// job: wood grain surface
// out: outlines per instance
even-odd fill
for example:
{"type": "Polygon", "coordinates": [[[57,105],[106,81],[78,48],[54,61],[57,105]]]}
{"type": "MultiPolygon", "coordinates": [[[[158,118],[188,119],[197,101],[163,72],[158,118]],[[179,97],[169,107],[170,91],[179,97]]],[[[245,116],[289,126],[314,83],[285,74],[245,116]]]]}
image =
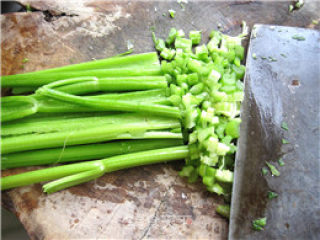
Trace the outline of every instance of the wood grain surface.
{"type": "MultiPolygon", "coordinates": [[[[201,29],[204,34],[204,42],[206,42],[211,29],[216,29],[220,23],[224,32],[230,34],[239,34],[241,21],[245,20],[248,24],[259,23],[319,28],[310,22],[319,18],[319,4],[315,1],[308,1],[302,9],[291,14],[287,13],[289,2],[283,1],[272,2],[268,1],[191,1],[182,8],[176,1],[61,1],[19,1],[23,4],[30,4],[36,11],[29,13],[13,13],[1,15],[1,45],[2,75],[12,74],[32,71],[102,58],[108,57],[127,50],[128,41],[133,44],[135,53],[154,51],[149,28],[154,27],[156,34],[161,37],[165,37],[171,27],[181,28],[186,32],[193,29],[201,29]],[[172,19],[168,17],[168,9],[176,9],[176,17],[172,19]],[[30,59],[27,63],[22,63],[24,58],[30,59]]],[[[182,163],[173,163],[136,168],[105,175],[97,180],[50,195],[42,194],[41,183],[2,192],[2,204],[16,214],[28,232],[31,239],[197,239],[227,239],[228,222],[216,214],[214,210],[217,204],[222,203],[223,199],[215,195],[207,193],[201,183],[190,184],[176,175],[182,163]]],[[[33,168],[2,171],[2,176],[33,169],[33,168]]]]}

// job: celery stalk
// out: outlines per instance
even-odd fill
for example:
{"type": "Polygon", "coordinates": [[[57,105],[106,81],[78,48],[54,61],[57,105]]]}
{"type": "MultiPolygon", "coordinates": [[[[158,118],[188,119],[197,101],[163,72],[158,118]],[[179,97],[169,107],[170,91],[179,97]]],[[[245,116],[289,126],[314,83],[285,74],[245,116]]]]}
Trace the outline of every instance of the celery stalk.
{"type": "Polygon", "coordinates": [[[121,155],[100,160],[77,163],[61,166],[37,170],[5,177],[1,178],[1,190],[5,190],[17,187],[47,181],[52,181],[64,177],[63,181],[49,183],[43,187],[46,192],[51,193],[61,189],[75,185],[84,181],[80,181],[87,177],[91,180],[91,176],[99,176],[105,173],[138,166],[171,161],[185,158],[188,154],[188,150],[187,146],[179,146],[177,147],[165,148],[121,155]],[[81,176],[76,174],[87,172],[87,174],[81,176]],[[65,178],[65,177],[78,175],[75,178],[65,178]],[[65,186],[62,188],[58,186],[65,186]],[[89,173],[88,171],[93,171],[89,173]]]}
{"type": "Polygon", "coordinates": [[[168,139],[164,140],[160,139],[143,139],[141,140],[128,140],[86,145],[79,145],[62,148],[45,149],[41,150],[22,152],[4,155],[2,157],[2,169],[6,169],[19,167],[39,165],[43,165],[61,163],[78,161],[99,159],[122,154],[126,154],[135,152],[182,145],[182,139],[168,139]]]}
{"type": "Polygon", "coordinates": [[[53,89],[52,87],[58,86],[68,81],[75,81],[73,80],[67,80],[63,81],[60,81],[50,84],[44,86],[38,89],[36,93],[38,94],[56,99],[73,103],[83,106],[91,107],[103,111],[117,111],[140,112],[151,113],[159,115],[171,117],[180,118],[180,113],[178,109],[179,108],[167,106],[154,104],[144,103],[136,103],[128,101],[124,101],[109,99],[94,99],[86,97],[82,97],[73,95],[53,89]]]}
{"type": "Polygon", "coordinates": [[[3,76],[1,77],[2,81],[2,86],[9,87],[18,86],[22,87],[29,86],[40,86],[56,80],[64,79],[70,74],[74,77],[75,76],[87,76],[83,75],[82,71],[101,69],[105,71],[103,76],[130,76],[131,72],[137,72],[132,75],[140,74],[138,75],[147,75],[146,73],[141,74],[141,70],[143,71],[144,67],[149,72],[148,68],[153,68],[152,72],[156,71],[155,74],[159,75],[159,61],[156,52],[146,53],[126,56],[124,57],[116,57],[93,61],[87,62],[55,68],[43,70],[35,72],[13,75],[3,76]],[[76,72],[74,73],[66,73],[71,71],[76,72]]]}
{"type": "MultiPolygon", "coordinates": [[[[168,118],[144,117],[142,115],[142,119],[137,119],[137,122],[126,123],[128,122],[121,123],[120,121],[114,124],[107,124],[95,127],[78,129],[68,131],[38,134],[29,134],[18,136],[3,138],[1,142],[1,153],[3,154],[38,149],[60,147],[71,145],[94,143],[119,139],[119,137],[123,137],[123,139],[144,138],[144,133],[149,130],[157,130],[175,128],[180,127],[180,122],[177,120],[168,118]]],[[[181,133],[179,138],[182,138],[181,133]]]]}

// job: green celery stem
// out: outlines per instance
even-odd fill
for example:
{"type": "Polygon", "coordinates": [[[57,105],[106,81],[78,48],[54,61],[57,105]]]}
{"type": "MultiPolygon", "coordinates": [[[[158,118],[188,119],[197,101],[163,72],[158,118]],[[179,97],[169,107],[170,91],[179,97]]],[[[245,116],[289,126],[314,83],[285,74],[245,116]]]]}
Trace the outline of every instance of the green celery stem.
{"type": "Polygon", "coordinates": [[[91,170],[95,170],[96,166],[91,162],[81,162],[83,163],[72,164],[55,167],[42,169],[23,173],[9,176],[1,178],[1,190],[5,190],[10,189],[16,187],[24,186],[45,181],[49,181],[64,177],[81,172],[91,170]]]}
{"type": "Polygon", "coordinates": [[[14,89],[13,87],[11,91],[12,93],[12,94],[16,95],[28,93],[34,92],[36,89],[36,87],[14,87],[14,89]]]}
{"type": "Polygon", "coordinates": [[[56,73],[48,73],[34,74],[33,76],[25,75],[15,75],[3,76],[2,79],[5,85],[8,85],[8,87],[14,87],[15,91],[12,93],[22,93],[27,92],[43,85],[51,83],[55,81],[72,78],[90,76],[94,76],[100,78],[110,77],[111,78],[121,77],[151,76],[161,76],[161,70],[160,66],[152,66],[154,67],[134,69],[130,68],[108,69],[98,69],[79,71],[66,72],[56,73]],[[13,80],[9,80],[12,78],[13,80]]]}
{"type": "Polygon", "coordinates": [[[2,154],[38,149],[61,147],[71,145],[94,143],[119,139],[119,137],[123,137],[123,139],[127,139],[125,134],[129,135],[129,139],[136,138],[144,138],[144,133],[148,130],[155,130],[175,128],[179,127],[180,125],[179,121],[174,121],[170,120],[157,123],[140,122],[142,123],[112,124],[89,128],[80,129],[72,131],[57,132],[42,134],[30,134],[6,138],[2,139],[1,144],[1,150],[2,154]]]}
{"type": "Polygon", "coordinates": [[[58,100],[65,101],[78,104],[84,106],[91,107],[103,111],[120,111],[139,112],[152,113],[163,116],[178,118],[181,118],[180,113],[178,108],[169,106],[139,102],[134,102],[117,100],[109,99],[94,99],[86,97],[77,96],[58,91],[47,87],[43,87],[37,90],[38,95],[39,94],[54,98],[58,100]]]}
{"type": "Polygon", "coordinates": [[[75,117],[68,117],[46,118],[33,118],[25,119],[18,121],[11,122],[3,125],[1,130],[1,136],[8,137],[14,137],[19,135],[37,133],[42,133],[40,134],[48,133],[79,130],[86,128],[89,128],[119,123],[123,124],[128,123],[132,123],[155,122],[157,123],[165,121],[166,122],[177,122],[177,120],[159,117],[143,115],[144,114],[130,113],[125,113],[101,114],[93,115],[96,113],[92,113],[92,116],[75,117]]]}
{"type": "Polygon", "coordinates": [[[103,172],[110,172],[114,171],[138,166],[158,163],[171,161],[186,158],[188,155],[188,146],[179,146],[177,147],[165,148],[134,153],[116,156],[100,160],[84,162],[37,170],[1,178],[1,190],[5,190],[17,187],[24,186],[36,183],[58,179],[79,173],[92,170],[96,170],[102,166],[104,167],[103,172]]]}
{"type": "Polygon", "coordinates": [[[105,166],[106,172],[111,172],[123,169],[139,166],[158,163],[161,162],[165,162],[179,159],[183,159],[187,157],[189,153],[187,146],[180,146],[178,147],[168,148],[164,149],[154,150],[141,152],[125,155],[121,155],[106,159],[102,160],[103,165],[105,166]]]}
{"type": "Polygon", "coordinates": [[[143,139],[141,140],[128,140],[97,144],[84,145],[80,145],[63,148],[46,149],[35,151],[29,151],[4,155],[2,157],[2,169],[7,169],[19,167],[42,165],[61,163],[78,161],[99,159],[122,154],[126,154],[145,150],[149,150],[180,145],[182,144],[182,139],[143,139]]]}
{"type": "Polygon", "coordinates": [[[106,78],[101,78],[96,81],[90,81],[93,77],[80,77],[84,79],[88,78],[88,81],[84,82],[75,83],[68,85],[58,87],[54,90],[57,90],[71,94],[82,95],[101,91],[104,92],[130,91],[157,89],[161,88],[163,89],[167,87],[167,82],[164,76],[141,76],[139,77],[128,77],[106,78]]]}
{"type": "MultiPolygon", "coordinates": [[[[112,69],[110,72],[112,75],[112,72],[116,73],[113,68],[126,68],[125,71],[129,68],[138,69],[151,68],[159,66],[159,61],[156,52],[151,52],[147,53],[126,56],[124,57],[117,57],[109,58],[87,62],[55,68],[48,69],[35,72],[14,75],[2,76],[2,86],[10,87],[19,86],[23,87],[28,86],[40,86],[58,79],[64,79],[66,72],[71,71],[78,71],[80,76],[86,76],[79,72],[84,70],[103,69],[112,69]],[[50,80],[53,75],[52,75],[47,79],[43,79],[45,75],[51,73],[56,75],[56,79],[50,80]]],[[[123,71],[121,74],[115,76],[124,76],[123,71]]]]}

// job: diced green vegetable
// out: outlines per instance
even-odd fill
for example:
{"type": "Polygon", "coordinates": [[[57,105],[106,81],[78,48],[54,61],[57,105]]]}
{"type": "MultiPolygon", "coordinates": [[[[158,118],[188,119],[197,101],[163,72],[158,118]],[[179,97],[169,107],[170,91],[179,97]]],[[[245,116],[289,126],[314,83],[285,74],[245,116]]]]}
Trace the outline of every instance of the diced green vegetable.
{"type": "Polygon", "coordinates": [[[279,197],[278,196],[278,194],[274,192],[270,191],[268,191],[268,199],[271,199],[279,197]]]}
{"type": "Polygon", "coordinates": [[[298,9],[300,9],[304,4],[304,0],[299,0],[295,3],[295,7],[298,9]]]}
{"type": "Polygon", "coordinates": [[[166,42],[169,46],[170,45],[173,43],[174,43],[175,39],[177,35],[177,30],[175,28],[171,28],[168,36],[166,40],[166,42]]]}
{"type": "Polygon", "coordinates": [[[277,170],[275,166],[268,162],[266,162],[266,164],[269,168],[273,176],[280,176],[280,172],[277,170]]]}
{"type": "Polygon", "coordinates": [[[32,8],[31,8],[30,4],[26,4],[25,8],[26,6],[26,9],[27,12],[32,12],[32,8]]]}
{"type": "Polygon", "coordinates": [[[232,172],[229,170],[219,170],[219,168],[216,172],[215,177],[218,181],[232,183],[233,181],[233,172],[232,172]]]}
{"type": "Polygon", "coordinates": [[[283,144],[289,144],[290,142],[286,139],[283,138],[282,141],[283,144]]]}
{"type": "Polygon", "coordinates": [[[230,205],[218,205],[216,209],[217,213],[224,217],[228,218],[229,220],[230,214],[230,205]]]}
{"type": "Polygon", "coordinates": [[[256,60],[257,58],[256,54],[254,52],[252,55],[252,58],[256,60]]]}
{"type": "Polygon", "coordinates": [[[294,35],[293,34],[292,39],[299,41],[304,41],[305,39],[306,38],[300,35],[294,35]]]}
{"type": "Polygon", "coordinates": [[[191,40],[193,45],[196,45],[200,43],[201,41],[201,31],[190,31],[189,36],[189,37],[191,40]]]}
{"type": "Polygon", "coordinates": [[[288,131],[288,126],[286,122],[282,122],[281,126],[284,130],[288,131]]]}
{"type": "Polygon", "coordinates": [[[294,7],[291,3],[289,6],[289,10],[290,14],[294,9],[294,7]]]}
{"type": "Polygon", "coordinates": [[[261,172],[262,170],[262,175],[267,175],[268,173],[268,169],[266,167],[262,167],[261,172]]]}
{"type": "Polygon", "coordinates": [[[263,230],[266,225],[267,221],[267,219],[265,216],[264,218],[260,218],[252,221],[252,226],[254,230],[259,231],[263,230]]]}
{"type": "Polygon", "coordinates": [[[278,161],[279,166],[284,166],[285,164],[282,158],[281,157],[278,161]]]}
{"type": "Polygon", "coordinates": [[[168,10],[169,13],[171,18],[174,18],[175,16],[176,11],[172,9],[168,10]]]}

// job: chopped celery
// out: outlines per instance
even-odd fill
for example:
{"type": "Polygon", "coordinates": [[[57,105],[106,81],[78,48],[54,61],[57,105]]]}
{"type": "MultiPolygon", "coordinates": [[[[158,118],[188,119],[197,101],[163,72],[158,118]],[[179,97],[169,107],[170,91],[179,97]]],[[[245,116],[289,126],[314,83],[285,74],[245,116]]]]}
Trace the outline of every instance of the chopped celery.
{"type": "Polygon", "coordinates": [[[222,186],[217,183],[216,183],[211,186],[207,187],[207,189],[209,192],[213,192],[219,195],[221,195],[225,193],[225,192],[222,186]]]}
{"type": "Polygon", "coordinates": [[[266,167],[262,167],[261,172],[262,170],[262,175],[267,175],[268,173],[268,169],[266,167]]]}
{"type": "Polygon", "coordinates": [[[179,37],[175,39],[175,48],[180,48],[184,50],[185,51],[190,52],[192,47],[192,41],[189,39],[179,37]]]}
{"type": "Polygon", "coordinates": [[[229,218],[230,216],[230,205],[218,205],[216,209],[217,213],[224,217],[229,218]]]}
{"type": "Polygon", "coordinates": [[[199,31],[190,31],[189,36],[189,37],[191,40],[193,45],[196,45],[200,43],[201,41],[201,32],[199,31]]]}
{"type": "Polygon", "coordinates": [[[277,198],[278,196],[278,194],[274,192],[270,191],[268,191],[268,196],[267,194],[268,198],[269,199],[277,198]]]}
{"type": "Polygon", "coordinates": [[[283,138],[282,141],[283,144],[289,144],[290,142],[286,139],[283,138]]]}
{"type": "Polygon", "coordinates": [[[173,49],[163,48],[161,51],[160,56],[165,59],[167,60],[171,60],[174,56],[175,54],[175,50],[173,49]]]}
{"type": "Polygon", "coordinates": [[[228,122],[225,130],[227,135],[228,135],[234,138],[239,138],[239,128],[241,121],[241,119],[239,118],[235,118],[233,119],[228,122]]]}
{"type": "Polygon", "coordinates": [[[233,172],[232,172],[229,170],[219,170],[219,168],[216,172],[215,177],[218,181],[232,183],[233,181],[233,172]]]}
{"type": "Polygon", "coordinates": [[[169,13],[171,18],[174,18],[175,16],[176,11],[172,9],[168,10],[169,13]]]}
{"type": "Polygon", "coordinates": [[[169,46],[170,45],[173,43],[174,43],[175,39],[177,35],[177,30],[175,28],[171,28],[168,36],[166,40],[166,42],[169,46]]]}
{"type": "Polygon", "coordinates": [[[266,162],[266,164],[269,168],[273,176],[280,176],[280,172],[277,170],[275,166],[268,162],[266,162]]]}
{"type": "Polygon", "coordinates": [[[263,218],[257,219],[252,221],[252,226],[254,230],[259,231],[264,230],[262,229],[266,226],[267,218],[265,217],[263,218]]]}
{"type": "Polygon", "coordinates": [[[285,164],[282,158],[281,158],[277,160],[279,161],[278,162],[279,166],[284,166],[285,164]]]}
{"type": "Polygon", "coordinates": [[[282,122],[281,127],[283,129],[287,131],[288,131],[288,126],[286,122],[282,122]]]}
{"type": "Polygon", "coordinates": [[[178,106],[182,114],[182,131],[185,135],[184,139],[188,144],[190,153],[186,160],[186,165],[179,175],[187,177],[189,182],[193,182],[199,177],[210,192],[229,196],[231,184],[233,182],[234,154],[237,148],[235,139],[239,138],[240,115],[240,104],[244,97],[244,85],[242,81],[245,73],[245,66],[241,64],[245,54],[245,50],[241,43],[242,39],[247,35],[248,29],[243,21],[243,32],[237,37],[228,36],[213,30],[210,35],[210,41],[206,44],[196,46],[193,52],[192,46],[199,44],[201,40],[201,31],[190,31],[188,40],[183,30],[170,29],[170,33],[166,40],[167,46],[175,47],[176,55],[170,60],[161,62],[161,68],[164,73],[170,75],[170,101],[174,106],[178,106]]]}

